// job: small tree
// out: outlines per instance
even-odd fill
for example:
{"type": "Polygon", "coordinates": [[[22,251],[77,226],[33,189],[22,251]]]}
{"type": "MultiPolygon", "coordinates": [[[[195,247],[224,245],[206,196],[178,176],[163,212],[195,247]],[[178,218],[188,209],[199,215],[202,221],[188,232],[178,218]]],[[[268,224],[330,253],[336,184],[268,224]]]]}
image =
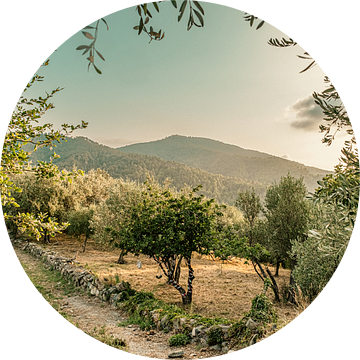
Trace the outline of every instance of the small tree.
{"type": "Polygon", "coordinates": [[[139,202],[141,198],[142,186],[130,181],[117,180],[107,190],[107,198],[97,206],[90,222],[90,226],[93,230],[94,234],[93,237],[95,241],[102,245],[113,248],[120,248],[120,255],[117,263],[125,263],[124,256],[127,252],[124,247],[123,240],[120,232],[122,225],[126,223],[130,213],[131,208],[139,202]]]}
{"type": "MultiPolygon", "coordinates": [[[[305,241],[309,227],[309,213],[310,209],[308,201],[305,199],[307,191],[302,179],[295,179],[289,174],[285,177],[281,177],[279,184],[273,184],[267,191],[265,201],[266,210],[265,214],[267,221],[267,228],[269,233],[270,243],[269,249],[277,261],[291,259],[291,270],[293,271],[296,264],[296,257],[290,257],[291,250],[293,241],[305,241]]],[[[290,288],[288,301],[295,302],[294,291],[295,282],[291,273],[290,280],[290,288]]]]}
{"type": "Polygon", "coordinates": [[[258,221],[260,213],[264,210],[261,204],[260,197],[256,195],[254,189],[252,189],[252,192],[248,191],[242,192],[239,193],[235,204],[238,209],[243,213],[243,216],[247,226],[246,233],[247,238],[248,236],[249,246],[253,245],[254,241],[257,240],[255,234],[255,230],[256,222],[258,221]]]}
{"type": "Polygon", "coordinates": [[[135,254],[144,254],[154,259],[168,278],[170,284],[180,292],[184,305],[192,302],[194,271],[191,265],[192,253],[208,254],[211,248],[211,244],[215,236],[214,228],[216,217],[220,216],[219,207],[213,199],[207,200],[202,196],[195,196],[201,185],[191,190],[183,190],[179,193],[175,193],[166,188],[162,188],[152,182],[146,181],[146,189],[142,194],[142,199],[130,209],[129,215],[121,226],[118,234],[122,241],[122,245],[126,250],[135,254]],[[179,255],[184,259],[189,270],[187,286],[187,291],[177,282],[173,278],[176,259],[179,255]]]}
{"type": "Polygon", "coordinates": [[[94,213],[94,205],[89,206],[91,207],[86,208],[86,207],[71,211],[68,217],[69,225],[67,229],[67,233],[72,236],[75,236],[79,238],[83,235],[85,236],[83,247],[83,251],[85,253],[86,245],[88,238],[94,234],[94,230],[90,226],[90,221],[94,213]]]}

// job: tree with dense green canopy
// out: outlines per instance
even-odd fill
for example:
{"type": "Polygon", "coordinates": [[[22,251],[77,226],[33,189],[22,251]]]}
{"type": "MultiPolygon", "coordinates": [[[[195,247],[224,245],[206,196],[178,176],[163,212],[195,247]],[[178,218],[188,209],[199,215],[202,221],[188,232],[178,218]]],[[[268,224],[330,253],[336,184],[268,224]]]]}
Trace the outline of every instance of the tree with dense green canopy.
{"type": "Polygon", "coordinates": [[[180,292],[184,305],[192,302],[194,271],[191,265],[192,253],[208,254],[216,234],[214,230],[216,218],[221,215],[220,208],[212,199],[208,200],[196,194],[200,187],[189,190],[185,189],[178,193],[174,192],[151,181],[147,181],[145,189],[142,193],[141,200],[129,208],[129,213],[120,225],[118,230],[110,230],[117,238],[121,238],[121,247],[134,255],[145,254],[156,261],[165,275],[169,278],[169,283],[180,292]],[[176,258],[180,256],[184,259],[189,270],[187,285],[187,292],[174,278],[176,258]]]}
{"type": "MultiPolygon", "coordinates": [[[[296,179],[289,175],[281,178],[278,184],[274,184],[268,188],[265,199],[265,216],[267,220],[267,229],[268,231],[270,250],[277,261],[283,261],[289,259],[289,255],[291,251],[293,241],[297,240],[302,242],[306,239],[309,228],[309,220],[310,208],[308,200],[306,200],[307,191],[302,179],[296,179]]],[[[293,302],[295,301],[292,287],[290,290],[288,300],[293,302]]],[[[296,264],[296,257],[290,259],[292,264],[291,269],[293,270],[296,264]]],[[[290,287],[296,286],[292,274],[290,277],[290,287]]]]}

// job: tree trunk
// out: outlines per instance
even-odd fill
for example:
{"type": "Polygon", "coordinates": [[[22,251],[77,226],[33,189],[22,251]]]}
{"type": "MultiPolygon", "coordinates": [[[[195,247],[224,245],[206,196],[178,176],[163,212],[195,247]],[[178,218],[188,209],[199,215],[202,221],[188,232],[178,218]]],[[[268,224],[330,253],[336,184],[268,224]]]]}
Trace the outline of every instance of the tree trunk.
{"type": "Polygon", "coordinates": [[[181,254],[180,257],[179,257],[175,272],[174,277],[175,282],[179,283],[179,281],[181,273],[181,262],[183,257],[181,254]]]}
{"type": "Polygon", "coordinates": [[[292,263],[291,261],[292,267],[290,277],[289,291],[287,299],[287,301],[293,304],[296,304],[295,292],[296,284],[295,280],[293,276],[293,271],[296,265],[296,259],[292,259],[292,263]]]}
{"type": "Polygon", "coordinates": [[[271,282],[271,287],[274,293],[275,299],[276,302],[280,302],[280,298],[278,286],[274,277],[268,268],[266,268],[267,276],[259,261],[255,257],[254,259],[253,257],[252,262],[254,269],[260,278],[264,281],[266,280],[264,279],[269,277],[271,282]],[[259,269],[261,273],[261,275],[258,271],[256,267],[257,265],[259,269]]]}
{"type": "Polygon", "coordinates": [[[44,236],[44,243],[49,244],[50,244],[50,236],[47,231],[45,231],[44,236]]]}
{"type": "Polygon", "coordinates": [[[181,272],[181,262],[183,257],[181,254],[178,259],[176,256],[174,259],[170,259],[164,263],[168,271],[167,272],[167,284],[171,285],[171,280],[173,280],[177,283],[178,283],[180,278],[181,272]],[[177,263],[176,265],[176,261],[177,259],[177,263]]]}
{"type": "Polygon", "coordinates": [[[189,293],[188,293],[183,296],[182,295],[182,300],[184,305],[187,305],[192,303],[192,292],[191,292],[189,293]]]}
{"type": "Polygon", "coordinates": [[[119,264],[125,264],[126,262],[124,258],[125,253],[124,249],[123,251],[122,249],[118,259],[116,263],[119,264]]]}
{"type": "Polygon", "coordinates": [[[279,269],[281,262],[282,261],[277,261],[276,266],[276,271],[274,276],[277,277],[279,276],[279,269]]]}
{"type": "Polygon", "coordinates": [[[87,240],[88,238],[86,235],[85,238],[83,245],[83,254],[85,252],[87,240]]]}
{"type": "MultiPolygon", "coordinates": [[[[194,278],[194,272],[191,266],[191,259],[187,258],[185,258],[187,265],[189,269],[188,282],[188,289],[187,293],[183,287],[179,285],[179,283],[174,280],[172,274],[174,270],[174,268],[170,268],[167,275],[169,278],[169,284],[170,284],[176,288],[180,293],[182,297],[182,301],[184,305],[186,305],[191,304],[192,300],[192,294],[193,290],[192,283],[194,278]]],[[[155,261],[157,261],[164,272],[164,270],[162,266],[161,265],[160,259],[154,257],[155,261]]],[[[182,257],[180,257],[180,262],[182,259],[182,257]]]]}
{"type": "Polygon", "coordinates": [[[275,301],[280,302],[280,298],[279,289],[275,279],[268,268],[266,270],[270,278],[272,284],[272,288],[275,296],[275,301]]]}

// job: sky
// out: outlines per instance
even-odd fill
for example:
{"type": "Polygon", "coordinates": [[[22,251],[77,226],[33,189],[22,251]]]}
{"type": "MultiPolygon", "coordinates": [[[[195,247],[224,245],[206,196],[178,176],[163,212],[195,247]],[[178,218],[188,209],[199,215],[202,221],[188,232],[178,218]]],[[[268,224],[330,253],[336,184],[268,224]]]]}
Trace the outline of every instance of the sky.
{"type": "MultiPolygon", "coordinates": [[[[138,16],[133,7],[105,16],[109,31],[101,21],[97,48],[106,60],[95,58],[95,63],[103,75],[98,75],[92,67],[88,73],[86,56],[75,50],[79,45],[86,45],[92,42],[79,31],[56,49],[50,56],[50,66],[39,68],[38,73],[46,78],[41,85],[34,86],[29,94],[39,95],[58,87],[65,88],[53,98],[55,107],[42,120],[58,126],[63,123],[78,124],[83,120],[90,123],[86,130],[78,131],[74,135],[88,137],[100,143],[113,147],[156,140],[175,134],[210,138],[249,149],[257,150],[331,171],[336,164],[345,138],[340,134],[330,149],[321,143],[322,136],[318,131],[318,126],[322,119],[322,113],[314,103],[311,93],[324,90],[324,73],[318,65],[303,74],[299,74],[310,62],[297,57],[305,52],[300,46],[283,49],[272,47],[266,43],[271,38],[288,37],[268,23],[257,31],[244,21],[242,11],[217,4],[203,3],[205,27],[186,30],[187,11],[181,22],[177,23],[177,10],[169,3],[161,3],[159,15],[150,4],[153,19],[148,25],[166,32],[163,41],[150,43],[146,34],[138,35],[133,27],[138,24],[138,16]]],[[[88,24],[79,22],[79,30],[88,24]]]]}

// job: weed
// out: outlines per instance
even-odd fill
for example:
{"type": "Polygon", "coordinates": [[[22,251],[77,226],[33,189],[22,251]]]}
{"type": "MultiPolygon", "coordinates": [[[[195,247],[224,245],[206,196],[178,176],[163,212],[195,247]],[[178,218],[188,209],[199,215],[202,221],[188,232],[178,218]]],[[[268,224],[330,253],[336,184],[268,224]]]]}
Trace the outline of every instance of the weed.
{"type": "Polygon", "coordinates": [[[104,325],[100,328],[99,333],[99,335],[105,335],[105,331],[107,331],[105,329],[106,325],[104,325]]]}
{"type": "Polygon", "coordinates": [[[90,333],[86,332],[87,334],[104,343],[110,346],[123,350],[126,345],[125,341],[122,339],[116,338],[112,335],[107,335],[106,332],[106,325],[103,325],[98,332],[96,326],[90,333]]]}
{"type": "Polygon", "coordinates": [[[169,339],[169,345],[174,347],[183,346],[189,343],[189,338],[187,335],[183,334],[178,334],[171,336],[169,339]]]}
{"type": "Polygon", "coordinates": [[[248,318],[252,318],[254,321],[258,321],[266,323],[275,322],[277,321],[277,315],[275,311],[274,307],[270,300],[263,294],[258,294],[260,295],[256,295],[252,301],[252,305],[250,310],[248,314],[247,315],[248,318]]]}
{"type": "Polygon", "coordinates": [[[153,328],[155,328],[155,324],[153,322],[151,318],[145,318],[141,316],[137,312],[132,314],[131,314],[127,320],[118,324],[119,327],[126,327],[127,325],[134,324],[139,326],[142,331],[149,330],[153,328]]]}
{"type": "Polygon", "coordinates": [[[279,285],[280,299],[281,297],[282,302],[287,302],[287,298],[289,294],[289,285],[283,280],[279,285]]]}

